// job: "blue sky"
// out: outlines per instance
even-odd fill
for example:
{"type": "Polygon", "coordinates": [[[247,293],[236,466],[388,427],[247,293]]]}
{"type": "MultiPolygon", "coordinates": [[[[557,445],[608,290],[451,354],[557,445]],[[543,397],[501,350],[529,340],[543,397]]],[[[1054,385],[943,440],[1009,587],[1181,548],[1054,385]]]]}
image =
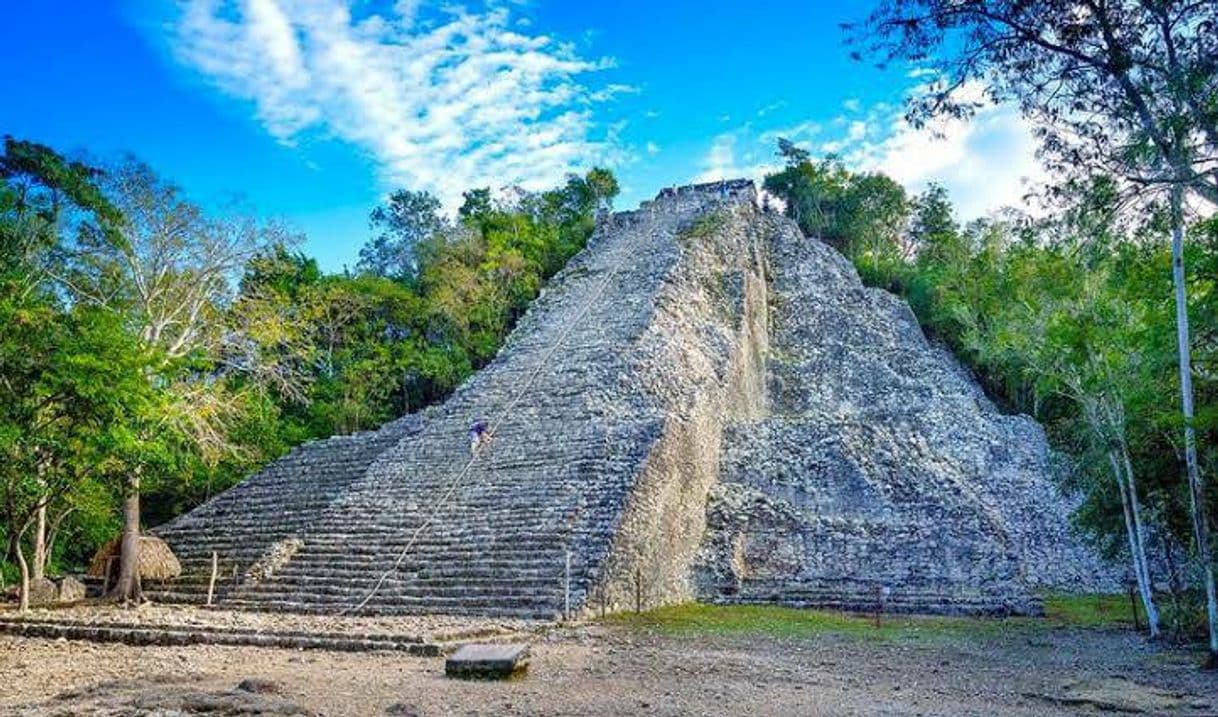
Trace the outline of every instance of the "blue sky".
{"type": "Polygon", "coordinates": [[[1029,133],[1013,108],[989,107],[972,122],[915,131],[900,119],[901,98],[925,79],[914,67],[881,71],[849,59],[838,23],[865,16],[869,1],[825,3],[793,0],[589,3],[546,0],[456,6],[419,0],[184,0],[174,3],[151,0],[45,1],[14,4],[5,9],[6,43],[0,46],[0,63],[6,70],[6,99],[0,106],[0,131],[105,158],[130,150],[210,207],[237,196],[261,214],[283,218],[307,235],[305,249],[331,270],[353,262],[367,232],[367,212],[387,191],[399,187],[430,190],[454,206],[462,188],[518,183],[533,189],[553,185],[567,172],[599,163],[614,167],[625,189],[617,206],[629,207],[667,185],[731,176],[761,176],[773,163],[774,138],[789,135],[817,153],[836,152],[858,169],[886,171],[915,192],[932,179],[947,184],[966,219],[1020,200],[1022,178],[1038,176],[1029,133]]]}

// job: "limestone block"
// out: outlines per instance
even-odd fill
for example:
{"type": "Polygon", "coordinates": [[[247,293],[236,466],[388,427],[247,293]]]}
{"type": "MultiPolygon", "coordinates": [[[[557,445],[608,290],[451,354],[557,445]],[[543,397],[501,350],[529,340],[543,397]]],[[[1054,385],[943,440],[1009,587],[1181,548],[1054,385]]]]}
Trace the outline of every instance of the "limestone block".
{"type": "Polygon", "coordinates": [[[29,584],[29,604],[32,606],[41,606],[52,605],[57,601],[58,591],[56,584],[52,580],[45,578],[38,579],[32,579],[29,584]]]}
{"type": "Polygon", "coordinates": [[[57,600],[61,603],[70,603],[79,601],[85,599],[86,595],[86,586],[80,581],[68,575],[60,580],[57,587],[57,600]]]}
{"type": "Polygon", "coordinates": [[[462,646],[453,654],[447,658],[445,665],[445,674],[449,677],[468,679],[506,679],[522,676],[528,669],[529,647],[524,644],[468,644],[462,646]]]}

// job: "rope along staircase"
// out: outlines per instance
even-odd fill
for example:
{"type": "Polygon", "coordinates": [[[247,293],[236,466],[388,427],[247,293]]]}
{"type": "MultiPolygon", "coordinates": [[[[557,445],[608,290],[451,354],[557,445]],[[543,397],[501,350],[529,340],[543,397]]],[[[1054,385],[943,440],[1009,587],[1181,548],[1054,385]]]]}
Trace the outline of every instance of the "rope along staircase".
{"type": "Polygon", "coordinates": [[[187,574],[180,580],[148,587],[154,601],[205,603],[213,551],[220,557],[219,606],[306,612],[395,614],[448,613],[554,619],[573,601],[581,605],[602,566],[620,509],[661,420],[653,406],[620,385],[629,371],[629,347],[648,327],[654,307],[650,302],[676,259],[674,239],[679,227],[705,208],[699,204],[684,211],[641,211],[614,215],[523,319],[499,356],[443,405],[388,424],[377,431],[321,441],[303,447],[195,511],[155,531],[175,548],[187,574]],[[266,579],[250,580],[244,573],[289,538],[303,543],[295,555],[266,579]],[[471,458],[466,431],[475,416],[489,416],[489,442],[471,458]],[[611,409],[614,421],[596,420],[611,409]]]}

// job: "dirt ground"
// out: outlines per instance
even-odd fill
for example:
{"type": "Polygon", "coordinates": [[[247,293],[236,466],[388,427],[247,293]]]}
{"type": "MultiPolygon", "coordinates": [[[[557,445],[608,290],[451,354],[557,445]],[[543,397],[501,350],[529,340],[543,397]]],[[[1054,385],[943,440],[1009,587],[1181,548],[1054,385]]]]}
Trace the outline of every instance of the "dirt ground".
{"type": "Polygon", "coordinates": [[[830,634],[796,638],[660,634],[635,627],[595,625],[555,630],[534,640],[528,676],[509,683],[452,681],[443,677],[443,660],[384,653],[343,653],[212,646],[146,647],[0,637],[0,715],[295,715],[997,715],[1096,714],[1112,710],[1145,714],[1218,715],[1218,673],[1197,671],[1195,654],[1155,650],[1133,635],[1114,631],[1066,629],[924,640],[884,639],[830,634]]]}

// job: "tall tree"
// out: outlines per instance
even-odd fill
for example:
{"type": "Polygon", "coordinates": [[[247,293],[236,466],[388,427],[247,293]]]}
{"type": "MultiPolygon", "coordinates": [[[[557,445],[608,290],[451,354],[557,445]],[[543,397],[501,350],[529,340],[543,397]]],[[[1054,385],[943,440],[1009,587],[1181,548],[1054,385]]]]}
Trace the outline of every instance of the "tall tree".
{"type": "Polygon", "coordinates": [[[102,192],[124,218],[116,231],[101,233],[84,226],[64,248],[63,268],[54,275],[74,301],[114,313],[139,340],[141,349],[156,360],[144,370],[146,382],[160,393],[159,413],[140,422],[122,452],[129,465],[123,478],[124,527],[115,595],[129,601],[139,597],[138,564],[141,486],[177,447],[185,446],[205,462],[213,463],[236,450],[227,428],[241,418],[243,396],[228,392],[226,384],[212,380],[210,364],[219,352],[224,331],[221,319],[240,269],[265,246],[290,240],[278,226],[261,224],[237,213],[220,220],[209,216],[145,164],[130,158],[107,171],[102,179],[102,192]],[[185,443],[165,439],[185,436],[185,443]]]}
{"type": "Polygon", "coordinates": [[[908,259],[918,256],[927,259],[932,257],[942,259],[944,254],[954,253],[953,247],[959,243],[961,237],[960,230],[945,188],[941,185],[933,183],[912,202],[912,215],[904,257],[908,259]]]}
{"type": "Polygon", "coordinates": [[[1205,578],[1211,662],[1218,662],[1218,594],[1215,587],[1213,552],[1208,533],[1204,486],[1197,459],[1192,383],[1191,348],[1183,258],[1183,235],[1188,194],[1218,204],[1218,3],[1179,0],[883,0],[866,21],[856,28],[851,40],[886,62],[901,61],[934,68],[941,77],[910,104],[909,117],[919,123],[940,115],[969,116],[978,106],[957,90],[975,81],[983,84],[994,101],[1016,101],[1038,129],[1045,158],[1063,174],[1112,174],[1143,196],[1167,201],[1171,222],[1181,409],[1184,421],[1184,460],[1189,486],[1195,547],[1205,578]]]}
{"type": "MultiPolygon", "coordinates": [[[[441,201],[427,192],[402,189],[392,193],[384,204],[372,209],[369,220],[370,227],[376,232],[372,240],[360,250],[359,270],[387,278],[410,281],[417,277],[419,269],[418,249],[423,243],[447,227],[447,223],[441,213],[441,201]]],[[[489,204],[489,191],[484,198],[489,204]]]]}
{"type": "Polygon", "coordinates": [[[101,235],[112,236],[121,218],[117,209],[103,197],[96,181],[100,173],[92,167],[68,160],[44,145],[6,137],[0,161],[0,315],[0,391],[4,396],[0,420],[0,440],[5,456],[2,484],[10,554],[18,560],[22,577],[22,608],[27,607],[29,579],[42,579],[50,556],[51,536],[59,519],[48,520],[48,510],[82,474],[71,467],[84,462],[70,451],[84,451],[91,435],[80,427],[101,411],[91,368],[97,366],[79,353],[82,346],[99,351],[108,344],[96,340],[101,337],[121,338],[117,333],[94,330],[96,316],[63,302],[63,296],[46,281],[56,265],[62,232],[69,216],[101,235]],[[32,528],[32,565],[25,558],[22,540],[32,528]]]}

